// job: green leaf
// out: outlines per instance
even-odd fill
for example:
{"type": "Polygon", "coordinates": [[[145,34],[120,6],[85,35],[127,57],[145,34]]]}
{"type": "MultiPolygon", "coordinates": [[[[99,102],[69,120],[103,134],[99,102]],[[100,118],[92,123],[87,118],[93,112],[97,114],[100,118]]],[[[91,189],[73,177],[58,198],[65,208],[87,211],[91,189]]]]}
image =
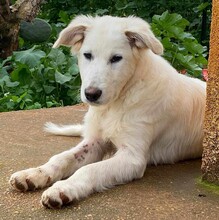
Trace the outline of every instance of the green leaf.
{"type": "Polygon", "coordinates": [[[49,58],[57,64],[57,66],[59,65],[63,65],[66,61],[65,55],[61,50],[56,48],[52,48],[49,54],[48,53],[48,58],[49,58]]]}
{"type": "Polygon", "coordinates": [[[167,11],[166,11],[161,15],[154,15],[152,19],[153,23],[156,23],[162,29],[167,30],[171,27],[175,27],[174,26],[183,30],[185,29],[185,27],[189,25],[189,21],[188,21],[181,16],[180,14],[176,14],[176,13],[171,14],[167,11]]]}
{"type": "Polygon", "coordinates": [[[119,10],[123,10],[129,8],[135,8],[136,6],[134,2],[129,2],[128,4],[124,4],[124,2],[122,1],[117,1],[115,5],[116,9],[119,10]]]}
{"type": "Polygon", "coordinates": [[[180,39],[183,32],[183,29],[179,27],[175,26],[166,26],[166,30],[172,35],[170,36],[174,36],[175,38],[179,38],[180,39]]]}
{"type": "Polygon", "coordinates": [[[70,18],[67,12],[62,10],[60,11],[59,12],[59,20],[64,23],[67,24],[69,23],[70,18]]]}
{"type": "Polygon", "coordinates": [[[107,13],[109,13],[109,10],[107,9],[99,9],[94,13],[97,15],[101,15],[101,16],[107,13]]]}
{"type": "Polygon", "coordinates": [[[67,76],[60,73],[61,72],[56,71],[55,73],[55,77],[56,81],[57,82],[61,84],[63,84],[71,80],[71,76],[67,76]]]}
{"type": "Polygon", "coordinates": [[[193,56],[189,55],[187,55],[183,56],[183,55],[179,53],[175,55],[177,56],[176,57],[178,60],[183,66],[184,67],[187,69],[191,70],[192,71],[201,71],[201,69],[195,62],[195,60],[193,56]]]}
{"type": "Polygon", "coordinates": [[[0,79],[0,86],[4,86],[4,84],[8,87],[15,87],[19,85],[19,82],[12,82],[9,77],[10,76],[6,75],[4,77],[0,79]]]}
{"type": "Polygon", "coordinates": [[[15,60],[19,62],[27,65],[31,68],[33,68],[37,66],[40,62],[40,59],[44,57],[46,55],[44,51],[37,49],[34,48],[36,47],[32,47],[31,49],[23,51],[15,52],[13,54],[15,58],[15,60]]]}
{"type": "Polygon", "coordinates": [[[18,65],[17,64],[18,68],[13,71],[10,76],[12,77],[10,78],[14,81],[16,81],[20,82],[21,86],[22,85],[30,84],[31,80],[31,75],[29,70],[26,65],[22,64],[18,65]]]}
{"type": "Polygon", "coordinates": [[[0,80],[0,86],[4,86],[5,82],[10,79],[9,78],[9,77],[10,76],[7,75],[3,76],[0,80]]]}
{"type": "Polygon", "coordinates": [[[200,57],[195,58],[196,62],[203,65],[201,66],[203,67],[207,66],[208,62],[207,59],[206,59],[202,56],[198,56],[200,57]]]}
{"type": "Polygon", "coordinates": [[[194,12],[197,13],[202,11],[211,4],[209,2],[205,2],[203,3],[202,3],[197,7],[194,9],[194,12]]]}
{"type": "Polygon", "coordinates": [[[7,109],[12,110],[13,110],[15,105],[14,102],[10,101],[6,103],[7,109]]]}
{"type": "Polygon", "coordinates": [[[73,64],[69,69],[68,72],[69,72],[73,75],[77,75],[79,72],[79,68],[77,64],[73,64]]]}
{"type": "Polygon", "coordinates": [[[60,105],[56,102],[55,103],[51,101],[47,101],[49,102],[46,102],[47,107],[49,108],[55,106],[55,107],[60,105]]]}
{"type": "Polygon", "coordinates": [[[180,39],[183,40],[187,40],[187,39],[191,40],[195,40],[195,39],[192,35],[191,33],[184,32],[182,33],[181,34],[180,39]]]}
{"type": "Polygon", "coordinates": [[[1,76],[8,74],[6,68],[2,67],[0,67],[0,72],[1,76]]]}
{"type": "Polygon", "coordinates": [[[43,86],[44,90],[46,94],[50,94],[55,88],[54,86],[44,85],[43,86]]]}
{"type": "Polygon", "coordinates": [[[43,106],[38,102],[35,102],[34,104],[26,107],[26,109],[39,109],[43,106]]]}
{"type": "Polygon", "coordinates": [[[19,85],[20,83],[19,82],[15,82],[7,81],[6,84],[6,86],[12,88],[10,87],[15,87],[19,85]]]}
{"type": "Polygon", "coordinates": [[[195,55],[196,54],[202,54],[204,51],[204,47],[196,42],[192,41],[194,42],[184,42],[184,45],[187,50],[191,53],[195,55]]]}

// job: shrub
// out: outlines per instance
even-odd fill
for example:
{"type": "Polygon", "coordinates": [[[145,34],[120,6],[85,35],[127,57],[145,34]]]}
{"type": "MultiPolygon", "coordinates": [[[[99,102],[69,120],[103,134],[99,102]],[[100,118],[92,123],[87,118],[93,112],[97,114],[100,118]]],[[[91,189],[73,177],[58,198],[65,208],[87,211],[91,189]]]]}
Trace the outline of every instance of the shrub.
{"type": "Polygon", "coordinates": [[[27,50],[16,52],[1,64],[0,69],[1,76],[0,83],[0,111],[5,111],[25,109],[33,109],[37,108],[61,106],[74,104],[78,103],[80,99],[79,96],[80,78],[76,58],[70,55],[69,49],[65,48],[55,49],[53,48],[45,52],[35,46],[27,50]]]}
{"type": "Polygon", "coordinates": [[[207,61],[205,57],[207,56],[207,47],[203,46],[195,39],[191,33],[185,32],[187,26],[189,26],[189,22],[180,15],[175,13],[171,14],[167,11],[160,15],[154,15],[152,19],[152,23],[151,25],[153,30],[155,34],[161,41],[165,49],[164,57],[179,71],[185,69],[188,74],[198,78],[202,78],[202,69],[207,65],[207,61]]]}
{"type": "MultiPolygon", "coordinates": [[[[14,52],[13,55],[0,63],[0,111],[5,111],[25,109],[30,109],[71,105],[80,102],[79,92],[81,83],[77,63],[76,57],[70,55],[70,49],[63,47],[56,49],[52,48],[52,43],[45,42],[37,46],[32,46],[30,42],[20,39],[20,44],[25,50],[14,52]]],[[[187,73],[193,76],[201,78],[202,68],[207,65],[206,54],[206,48],[199,44],[192,34],[185,31],[190,23],[180,15],[175,13],[171,14],[167,11],[160,15],[153,16],[151,25],[155,34],[163,43],[165,50],[164,57],[178,70],[186,69],[187,73]]],[[[65,25],[62,21],[52,25],[52,33],[50,40],[54,42],[54,39],[57,34],[65,25]]],[[[63,21],[67,21],[68,17],[64,12],[61,16],[63,21]]]]}

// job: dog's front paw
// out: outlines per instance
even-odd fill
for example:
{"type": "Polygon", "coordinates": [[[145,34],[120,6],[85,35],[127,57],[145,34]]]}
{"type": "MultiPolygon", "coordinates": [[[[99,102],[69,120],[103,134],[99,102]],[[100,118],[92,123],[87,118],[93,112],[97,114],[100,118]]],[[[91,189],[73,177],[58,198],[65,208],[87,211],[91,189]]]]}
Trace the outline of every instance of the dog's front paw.
{"type": "Polygon", "coordinates": [[[51,178],[45,171],[40,168],[30,168],[30,169],[19,171],[13,174],[10,179],[9,182],[11,186],[15,189],[19,191],[25,192],[26,191],[32,191],[38,189],[43,188],[47,186],[51,185],[51,178]]]}
{"type": "Polygon", "coordinates": [[[42,205],[46,207],[47,208],[57,209],[60,208],[65,205],[68,204],[73,201],[72,195],[71,194],[67,185],[63,184],[64,181],[59,181],[51,187],[45,191],[42,195],[41,201],[42,205]]]}

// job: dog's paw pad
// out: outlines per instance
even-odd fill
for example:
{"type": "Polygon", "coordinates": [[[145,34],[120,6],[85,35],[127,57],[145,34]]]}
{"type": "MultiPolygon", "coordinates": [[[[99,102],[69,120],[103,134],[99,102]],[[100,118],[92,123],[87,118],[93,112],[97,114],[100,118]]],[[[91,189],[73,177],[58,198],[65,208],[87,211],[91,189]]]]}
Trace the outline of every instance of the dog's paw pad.
{"type": "Polygon", "coordinates": [[[10,180],[10,184],[17,190],[23,192],[25,192],[27,189],[24,184],[23,185],[20,181],[19,182],[17,178],[11,178],[10,180]]]}
{"type": "Polygon", "coordinates": [[[69,203],[70,201],[70,200],[65,194],[61,192],[60,194],[60,198],[61,198],[63,204],[65,205],[69,203]]]}
{"type": "Polygon", "coordinates": [[[49,198],[47,202],[42,202],[43,205],[48,208],[57,209],[61,208],[62,205],[63,204],[59,202],[50,198],[49,198]]]}
{"type": "Polygon", "coordinates": [[[10,185],[15,189],[22,192],[29,191],[33,191],[48,186],[52,184],[52,179],[50,175],[49,175],[40,168],[30,168],[30,169],[19,171],[13,174],[12,175],[9,181],[10,185]]]}
{"type": "Polygon", "coordinates": [[[41,201],[42,205],[46,207],[47,208],[58,209],[65,205],[69,204],[71,201],[68,196],[64,193],[62,192],[58,192],[58,189],[49,189],[43,193],[41,201]]]}
{"type": "Polygon", "coordinates": [[[32,191],[36,190],[37,188],[34,184],[30,179],[26,179],[26,181],[28,188],[27,190],[32,191]]]}
{"type": "Polygon", "coordinates": [[[17,190],[22,192],[29,191],[35,191],[33,190],[37,189],[33,182],[29,179],[26,179],[24,183],[23,183],[15,177],[12,177],[10,180],[10,182],[11,186],[17,190]]]}

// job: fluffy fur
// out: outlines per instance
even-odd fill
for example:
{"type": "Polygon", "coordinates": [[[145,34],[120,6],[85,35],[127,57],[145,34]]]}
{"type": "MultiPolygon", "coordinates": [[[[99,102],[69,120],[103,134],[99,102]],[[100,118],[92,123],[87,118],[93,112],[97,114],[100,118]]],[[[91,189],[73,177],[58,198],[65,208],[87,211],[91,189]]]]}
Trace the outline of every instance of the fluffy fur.
{"type": "Polygon", "coordinates": [[[160,56],[163,51],[162,45],[155,37],[147,23],[139,18],[133,17],[123,18],[107,16],[99,17],[78,16],[60,34],[54,46],[65,45],[70,46],[73,53],[77,54],[82,82],[81,89],[81,99],[90,105],[88,112],[85,116],[83,125],[69,126],[68,127],[55,125],[51,123],[46,124],[46,131],[59,135],[83,135],[83,140],[77,146],[53,157],[45,164],[39,167],[17,172],[11,176],[10,183],[16,189],[22,191],[37,189],[52,185],[42,195],[42,205],[51,208],[57,208],[77,199],[84,198],[94,191],[98,191],[142,177],[148,164],[171,163],[186,159],[200,157],[202,152],[203,122],[205,103],[205,83],[199,80],[180,75],[171,65],[160,56]],[[117,151],[110,159],[102,160],[105,154],[112,150],[113,147],[117,151]]]}

